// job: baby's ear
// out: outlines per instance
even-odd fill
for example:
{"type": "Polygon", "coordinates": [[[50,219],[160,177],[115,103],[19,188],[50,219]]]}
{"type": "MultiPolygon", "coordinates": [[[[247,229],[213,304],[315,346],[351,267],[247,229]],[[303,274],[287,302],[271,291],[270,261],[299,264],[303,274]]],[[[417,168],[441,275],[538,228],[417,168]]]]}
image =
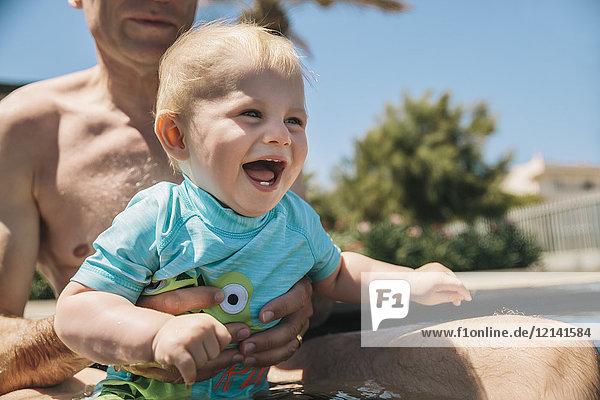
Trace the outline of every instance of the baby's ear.
{"type": "Polygon", "coordinates": [[[157,116],[155,122],[155,132],[162,146],[168,154],[178,160],[185,160],[189,158],[189,153],[184,141],[184,137],[176,122],[176,114],[166,111],[161,111],[157,116]]]}

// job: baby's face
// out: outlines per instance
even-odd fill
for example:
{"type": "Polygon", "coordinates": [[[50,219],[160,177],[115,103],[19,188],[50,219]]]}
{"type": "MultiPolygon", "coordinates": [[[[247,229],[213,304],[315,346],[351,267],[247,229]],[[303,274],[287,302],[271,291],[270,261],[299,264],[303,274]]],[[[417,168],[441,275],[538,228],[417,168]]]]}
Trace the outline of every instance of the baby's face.
{"type": "Polygon", "coordinates": [[[307,119],[304,103],[304,91],[302,78],[286,79],[271,71],[247,74],[241,81],[238,88],[217,99],[196,101],[191,107],[191,117],[185,127],[184,139],[190,155],[185,171],[193,182],[239,214],[252,217],[264,214],[276,206],[300,173],[307,154],[307,143],[305,131],[307,119]]]}

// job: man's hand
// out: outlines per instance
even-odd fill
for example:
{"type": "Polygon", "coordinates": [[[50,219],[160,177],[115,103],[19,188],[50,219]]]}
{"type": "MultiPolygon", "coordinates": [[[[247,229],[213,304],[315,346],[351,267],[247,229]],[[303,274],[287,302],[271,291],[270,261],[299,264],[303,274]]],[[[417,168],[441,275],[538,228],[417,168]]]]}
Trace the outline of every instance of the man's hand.
{"type": "Polygon", "coordinates": [[[306,277],[298,282],[285,294],[269,302],[261,309],[259,317],[262,323],[267,323],[282,318],[279,324],[272,328],[254,335],[240,344],[240,351],[244,357],[243,364],[247,366],[272,366],[290,358],[300,346],[300,342],[296,337],[304,335],[309,325],[308,321],[313,312],[311,302],[312,286],[306,277]]]}
{"type": "MultiPolygon", "coordinates": [[[[282,317],[281,322],[276,326],[249,338],[250,330],[246,325],[239,323],[226,324],[232,336],[242,342],[239,349],[229,349],[221,352],[219,356],[198,369],[196,379],[199,381],[211,378],[224,369],[241,361],[248,366],[271,366],[288,359],[299,347],[298,335],[302,336],[308,328],[308,320],[313,311],[311,301],[312,287],[308,279],[304,278],[293,286],[287,293],[266,304],[261,310],[259,317],[262,323],[267,323],[282,317]]],[[[221,303],[224,299],[224,292],[216,287],[200,286],[172,291],[157,295],[141,297],[137,305],[172,314],[178,314],[192,310],[208,308],[221,303]]],[[[182,383],[182,378],[176,370],[159,368],[155,365],[149,366],[127,366],[127,370],[136,374],[167,382],[182,383]]]]}
{"type": "MultiPolygon", "coordinates": [[[[126,371],[149,378],[159,380],[165,382],[176,383],[180,384],[185,382],[176,367],[162,367],[155,363],[127,365],[120,367],[126,371]]],[[[229,349],[222,352],[214,359],[209,361],[202,367],[197,369],[196,374],[196,380],[201,381],[209,379],[213,377],[220,372],[233,365],[242,361],[243,357],[240,353],[238,349],[229,349]]]]}
{"type": "Polygon", "coordinates": [[[177,315],[189,311],[208,308],[220,304],[224,299],[224,293],[221,289],[208,286],[198,286],[171,291],[156,295],[146,296],[140,296],[136,305],[141,307],[148,308],[170,314],[177,315]]]}
{"type": "MultiPolygon", "coordinates": [[[[224,299],[224,292],[220,289],[207,286],[198,286],[200,287],[186,288],[150,296],[141,296],[136,305],[175,315],[188,311],[208,308],[220,304],[224,299]]],[[[205,380],[213,377],[221,371],[237,363],[241,362],[243,358],[238,349],[230,349],[222,352],[216,357],[197,369],[196,376],[197,381],[205,380]]],[[[123,368],[130,372],[150,378],[173,383],[182,383],[183,379],[176,368],[161,368],[156,364],[138,365],[129,365],[123,368]]],[[[226,324],[233,340],[238,341],[248,338],[251,330],[243,323],[226,324]]]]}

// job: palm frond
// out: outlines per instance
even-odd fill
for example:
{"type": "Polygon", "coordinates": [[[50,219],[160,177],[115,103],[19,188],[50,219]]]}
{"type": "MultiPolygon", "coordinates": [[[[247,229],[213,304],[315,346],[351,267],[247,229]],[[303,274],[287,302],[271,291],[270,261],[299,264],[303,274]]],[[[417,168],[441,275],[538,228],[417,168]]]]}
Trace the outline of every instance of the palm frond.
{"type": "MultiPolygon", "coordinates": [[[[292,30],[291,24],[287,13],[286,6],[293,4],[298,5],[303,3],[314,2],[322,7],[327,8],[335,4],[340,4],[344,3],[364,7],[369,7],[392,13],[406,11],[410,8],[409,4],[401,0],[251,0],[252,2],[250,6],[241,7],[239,21],[248,22],[252,22],[258,25],[272,30],[290,39],[299,47],[303,50],[306,55],[310,56],[310,51],[304,40],[292,30]]],[[[214,2],[228,2],[233,0],[218,0],[214,2]]]]}
{"type": "MultiPolygon", "coordinates": [[[[321,6],[325,8],[329,7],[335,4],[346,3],[352,4],[358,6],[365,6],[374,8],[379,9],[383,11],[390,12],[401,12],[406,11],[411,7],[408,3],[398,0],[313,0],[321,6]]],[[[290,0],[293,2],[298,3],[303,3],[307,0],[290,0]]]]}

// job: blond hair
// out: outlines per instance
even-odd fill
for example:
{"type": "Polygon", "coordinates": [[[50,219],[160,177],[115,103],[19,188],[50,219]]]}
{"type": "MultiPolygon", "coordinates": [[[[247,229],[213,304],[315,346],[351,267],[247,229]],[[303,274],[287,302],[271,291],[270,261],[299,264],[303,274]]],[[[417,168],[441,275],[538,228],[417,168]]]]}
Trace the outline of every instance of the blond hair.
{"type": "Polygon", "coordinates": [[[159,87],[157,96],[156,113],[165,110],[176,114],[185,115],[189,105],[197,98],[207,99],[219,97],[235,89],[240,79],[248,72],[258,72],[267,70],[276,72],[287,78],[306,77],[305,69],[292,42],[273,31],[247,23],[233,24],[223,21],[216,21],[193,28],[179,37],[162,57],[159,69],[159,87]]]}

